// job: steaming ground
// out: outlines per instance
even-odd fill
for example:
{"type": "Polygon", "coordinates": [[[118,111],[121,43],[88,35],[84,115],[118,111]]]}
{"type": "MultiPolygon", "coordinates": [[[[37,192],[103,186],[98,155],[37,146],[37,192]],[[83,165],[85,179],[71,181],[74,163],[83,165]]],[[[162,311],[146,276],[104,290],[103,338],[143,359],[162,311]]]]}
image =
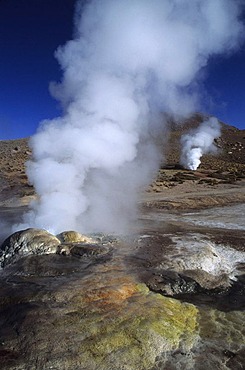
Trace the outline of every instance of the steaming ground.
{"type": "MultiPolygon", "coordinates": [[[[139,193],[141,200],[140,223],[131,223],[132,234],[124,237],[122,241],[104,236],[105,245],[83,245],[68,243],[52,254],[47,254],[47,241],[32,231],[32,243],[14,244],[14,254],[8,253],[7,259],[13,257],[12,263],[1,270],[1,349],[1,368],[5,370],[33,368],[37,369],[56,368],[73,370],[82,366],[90,370],[122,368],[126,366],[130,370],[160,368],[188,368],[203,369],[203,363],[209,369],[218,368],[237,369],[242,367],[244,360],[244,274],[244,228],[245,180],[245,132],[223,124],[220,137],[215,141],[221,151],[216,156],[210,153],[203,156],[200,168],[196,171],[185,170],[179,166],[180,152],[180,137],[191,130],[195,130],[204,119],[199,114],[181,126],[174,126],[169,139],[171,143],[165,165],[161,167],[150,187],[139,193]],[[73,247],[74,254],[69,256],[64,253],[73,247]],[[177,294],[177,299],[168,298],[165,294],[177,294]],[[31,255],[24,256],[20,253],[29,249],[31,255]],[[111,252],[103,255],[106,250],[111,252]]],[[[0,234],[7,233],[6,222],[10,225],[19,221],[29,201],[36,195],[24,176],[24,164],[27,157],[32,158],[25,139],[18,141],[0,142],[0,218],[5,222],[1,225],[0,234]]]]}
{"type": "MultiPolygon", "coordinates": [[[[136,216],[136,207],[139,191],[150,183],[159,166],[163,141],[158,139],[165,136],[167,122],[160,119],[160,112],[182,118],[197,109],[199,92],[197,86],[201,71],[207,64],[210,57],[235,51],[240,45],[243,36],[243,26],[239,20],[240,2],[228,0],[184,1],[112,0],[94,0],[85,3],[78,1],[76,9],[74,39],[56,50],[56,57],[63,71],[62,83],[51,83],[51,92],[63,105],[64,115],[53,120],[42,122],[36,135],[31,138],[31,145],[33,157],[27,166],[27,174],[30,181],[39,197],[31,205],[30,211],[25,214],[23,223],[15,228],[23,228],[29,226],[43,228],[56,233],[66,229],[75,229],[81,231],[125,232],[136,216]]],[[[206,150],[202,148],[200,154],[206,150]]]]}
{"type": "Polygon", "coordinates": [[[217,153],[217,148],[214,144],[214,140],[221,136],[221,125],[216,118],[213,117],[208,120],[201,123],[199,127],[191,132],[182,136],[181,139],[182,151],[181,155],[180,162],[185,168],[192,170],[196,170],[201,163],[201,157],[205,154],[210,152],[217,153]]]}

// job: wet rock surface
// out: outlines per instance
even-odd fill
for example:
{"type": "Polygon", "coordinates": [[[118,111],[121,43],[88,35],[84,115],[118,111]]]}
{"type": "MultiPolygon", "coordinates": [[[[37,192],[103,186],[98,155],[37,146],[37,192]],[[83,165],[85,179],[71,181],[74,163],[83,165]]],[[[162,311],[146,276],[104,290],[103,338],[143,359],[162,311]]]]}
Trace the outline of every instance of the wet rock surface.
{"type": "Polygon", "coordinates": [[[106,261],[102,264],[84,265],[84,261],[73,257],[60,255],[28,256],[3,269],[1,295],[0,316],[3,320],[1,324],[1,356],[3,369],[25,369],[29,368],[40,369],[59,368],[70,369],[133,369],[138,368],[149,369],[154,365],[156,356],[163,352],[178,348],[184,334],[189,341],[183,344],[188,351],[196,336],[197,309],[192,305],[186,304],[151,293],[144,284],[139,283],[126,269],[120,255],[115,253],[114,258],[106,261]]]}
{"type": "MultiPolygon", "coordinates": [[[[119,237],[100,234],[85,237],[75,232],[66,232],[66,239],[59,235],[55,253],[25,255],[5,265],[1,272],[0,307],[0,343],[1,369],[89,369],[122,370],[147,369],[200,369],[208,368],[241,369],[243,365],[244,337],[244,298],[243,251],[238,246],[244,242],[244,234],[237,230],[229,231],[230,239],[234,234],[233,247],[225,246],[219,230],[188,225],[188,233],[183,222],[157,220],[153,214],[147,216],[130,236],[119,237]]],[[[22,240],[20,235],[13,240],[22,240]]],[[[35,231],[31,230],[32,238],[35,231]]]]}
{"type": "Polygon", "coordinates": [[[215,142],[220,151],[219,156],[205,156],[198,171],[187,171],[179,166],[179,138],[185,131],[199,124],[202,117],[195,116],[187,125],[173,127],[167,159],[149,188],[143,195],[140,203],[141,213],[139,223],[132,226],[131,235],[121,237],[101,234],[83,235],[75,231],[66,231],[56,236],[36,230],[23,231],[11,237],[11,225],[21,222],[21,214],[26,211],[26,205],[36,196],[25,175],[24,164],[31,156],[26,139],[8,142],[0,142],[0,220],[2,249],[0,253],[2,266],[0,274],[0,367],[4,370],[119,370],[191,370],[222,369],[239,370],[244,369],[245,343],[244,261],[245,245],[244,205],[245,195],[244,132],[227,125],[222,125],[222,136],[215,142]]]}

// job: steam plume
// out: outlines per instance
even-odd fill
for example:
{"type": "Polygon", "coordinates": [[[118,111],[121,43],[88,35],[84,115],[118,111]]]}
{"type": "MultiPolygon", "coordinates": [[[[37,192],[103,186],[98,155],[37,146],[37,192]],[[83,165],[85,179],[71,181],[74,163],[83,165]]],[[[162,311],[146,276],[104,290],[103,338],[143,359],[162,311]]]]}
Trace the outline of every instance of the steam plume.
{"type": "Polygon", "coordinates": [[[64,116],[43,123],[31,140],[34,160],[28,163],[27,170],[29,180],[34,186],[38,195],[38,200],[32,204],[30,212],[24,216],[25,225],[40,227],[56,232],[66,229],[113,231],[122,231],[134,217],[138,191],[149,182],[153,173],[158,168],[159,152],[154,143],[164,128],[164,123],[160,120],[159,111],[177,115],[187,115],[196,109],[197,98],[194,92],[194,83],[200,69],[206,65],[210,56],[219,53],[230,52],[238,46],[242,33],[242,26],[238,19],[240,9],[239,2],[232,0],[164,0],[93,0],[77,3],[75,19],[75,38],[56,50],[56,57],[63,71],[62,83],[51,85],[52,94],[63,104],[64,116]]]}
{"type": "Polygon", "coordinates": [[[219,122],[216,118],[213,117],[208,120],[200,124],[200,125],[197,129],[190,132],[191,133],[186,134],[181,137],[182,150],[180,162],[186,169],[196,170],[199,166],[201,162],[201,157],[205,154],[216,151],[216,147],[214,145],[214,139],[219,137],[221,134],[221,126],[219,122]]]}

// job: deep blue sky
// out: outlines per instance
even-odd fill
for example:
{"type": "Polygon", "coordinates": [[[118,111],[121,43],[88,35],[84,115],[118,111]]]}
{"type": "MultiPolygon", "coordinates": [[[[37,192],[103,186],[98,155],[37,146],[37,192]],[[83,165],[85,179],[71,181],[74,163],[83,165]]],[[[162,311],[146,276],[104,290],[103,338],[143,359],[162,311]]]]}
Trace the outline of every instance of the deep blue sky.
{"type": "MultiPolygon", "coordinates": [[[[58,46],[72,38],[73,30],[73,16],[75,0],[0,0],[0,140],[25,137],[33,134],[42,119],[53,118],[61,114],[59,103],[50,96],[48,85],[50,81],[58,81],[61,77],[61,72],[58,64],[54,56],[54,52],[58,46]]],[[[205,84],[205,102],[209,101],[209,105],[205,108],[206,113],[214,114],[220,119],[227,123],[245,130],[245,47],[231,57],[226,59],[220,58],[215,59],[210,63],[205,84]]]]}

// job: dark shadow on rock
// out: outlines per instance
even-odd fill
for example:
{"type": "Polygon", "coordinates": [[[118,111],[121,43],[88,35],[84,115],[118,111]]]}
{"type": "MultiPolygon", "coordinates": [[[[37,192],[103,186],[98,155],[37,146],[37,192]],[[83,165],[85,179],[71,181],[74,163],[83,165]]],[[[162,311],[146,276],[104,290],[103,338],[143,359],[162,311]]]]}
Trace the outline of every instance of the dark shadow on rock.
{"type": "Polygon", "coordinates": [[[174,271],[164,271],[160,274],[154,274],[146,283],[150,290],[160,294],[178,299],[184,302],[192,303],[197,306],[207,305],[209,306],[225,312],[235,310],[245,310],[245,275],[238,276],[236,281],[232,282],[231,286],[228,288],[203,289],[195,280],[181,274],[179,274],[174,271]]]}
{"type": "Polygon", "coordinates": [[[240,311],[245,310],[245,275],[241,275],[237,277],[237,281],[232,282],[231,287],[224,290],[218,289],[213,289],[208,290],[204,289],[197,290],[196,293],[184,294],[186,293],[173,295],[173,297],[182,301],[191,303],[197,306],[206,305],[217,309],[221,311],[227,312],[235,310],[239,310],[240,311]]]}

